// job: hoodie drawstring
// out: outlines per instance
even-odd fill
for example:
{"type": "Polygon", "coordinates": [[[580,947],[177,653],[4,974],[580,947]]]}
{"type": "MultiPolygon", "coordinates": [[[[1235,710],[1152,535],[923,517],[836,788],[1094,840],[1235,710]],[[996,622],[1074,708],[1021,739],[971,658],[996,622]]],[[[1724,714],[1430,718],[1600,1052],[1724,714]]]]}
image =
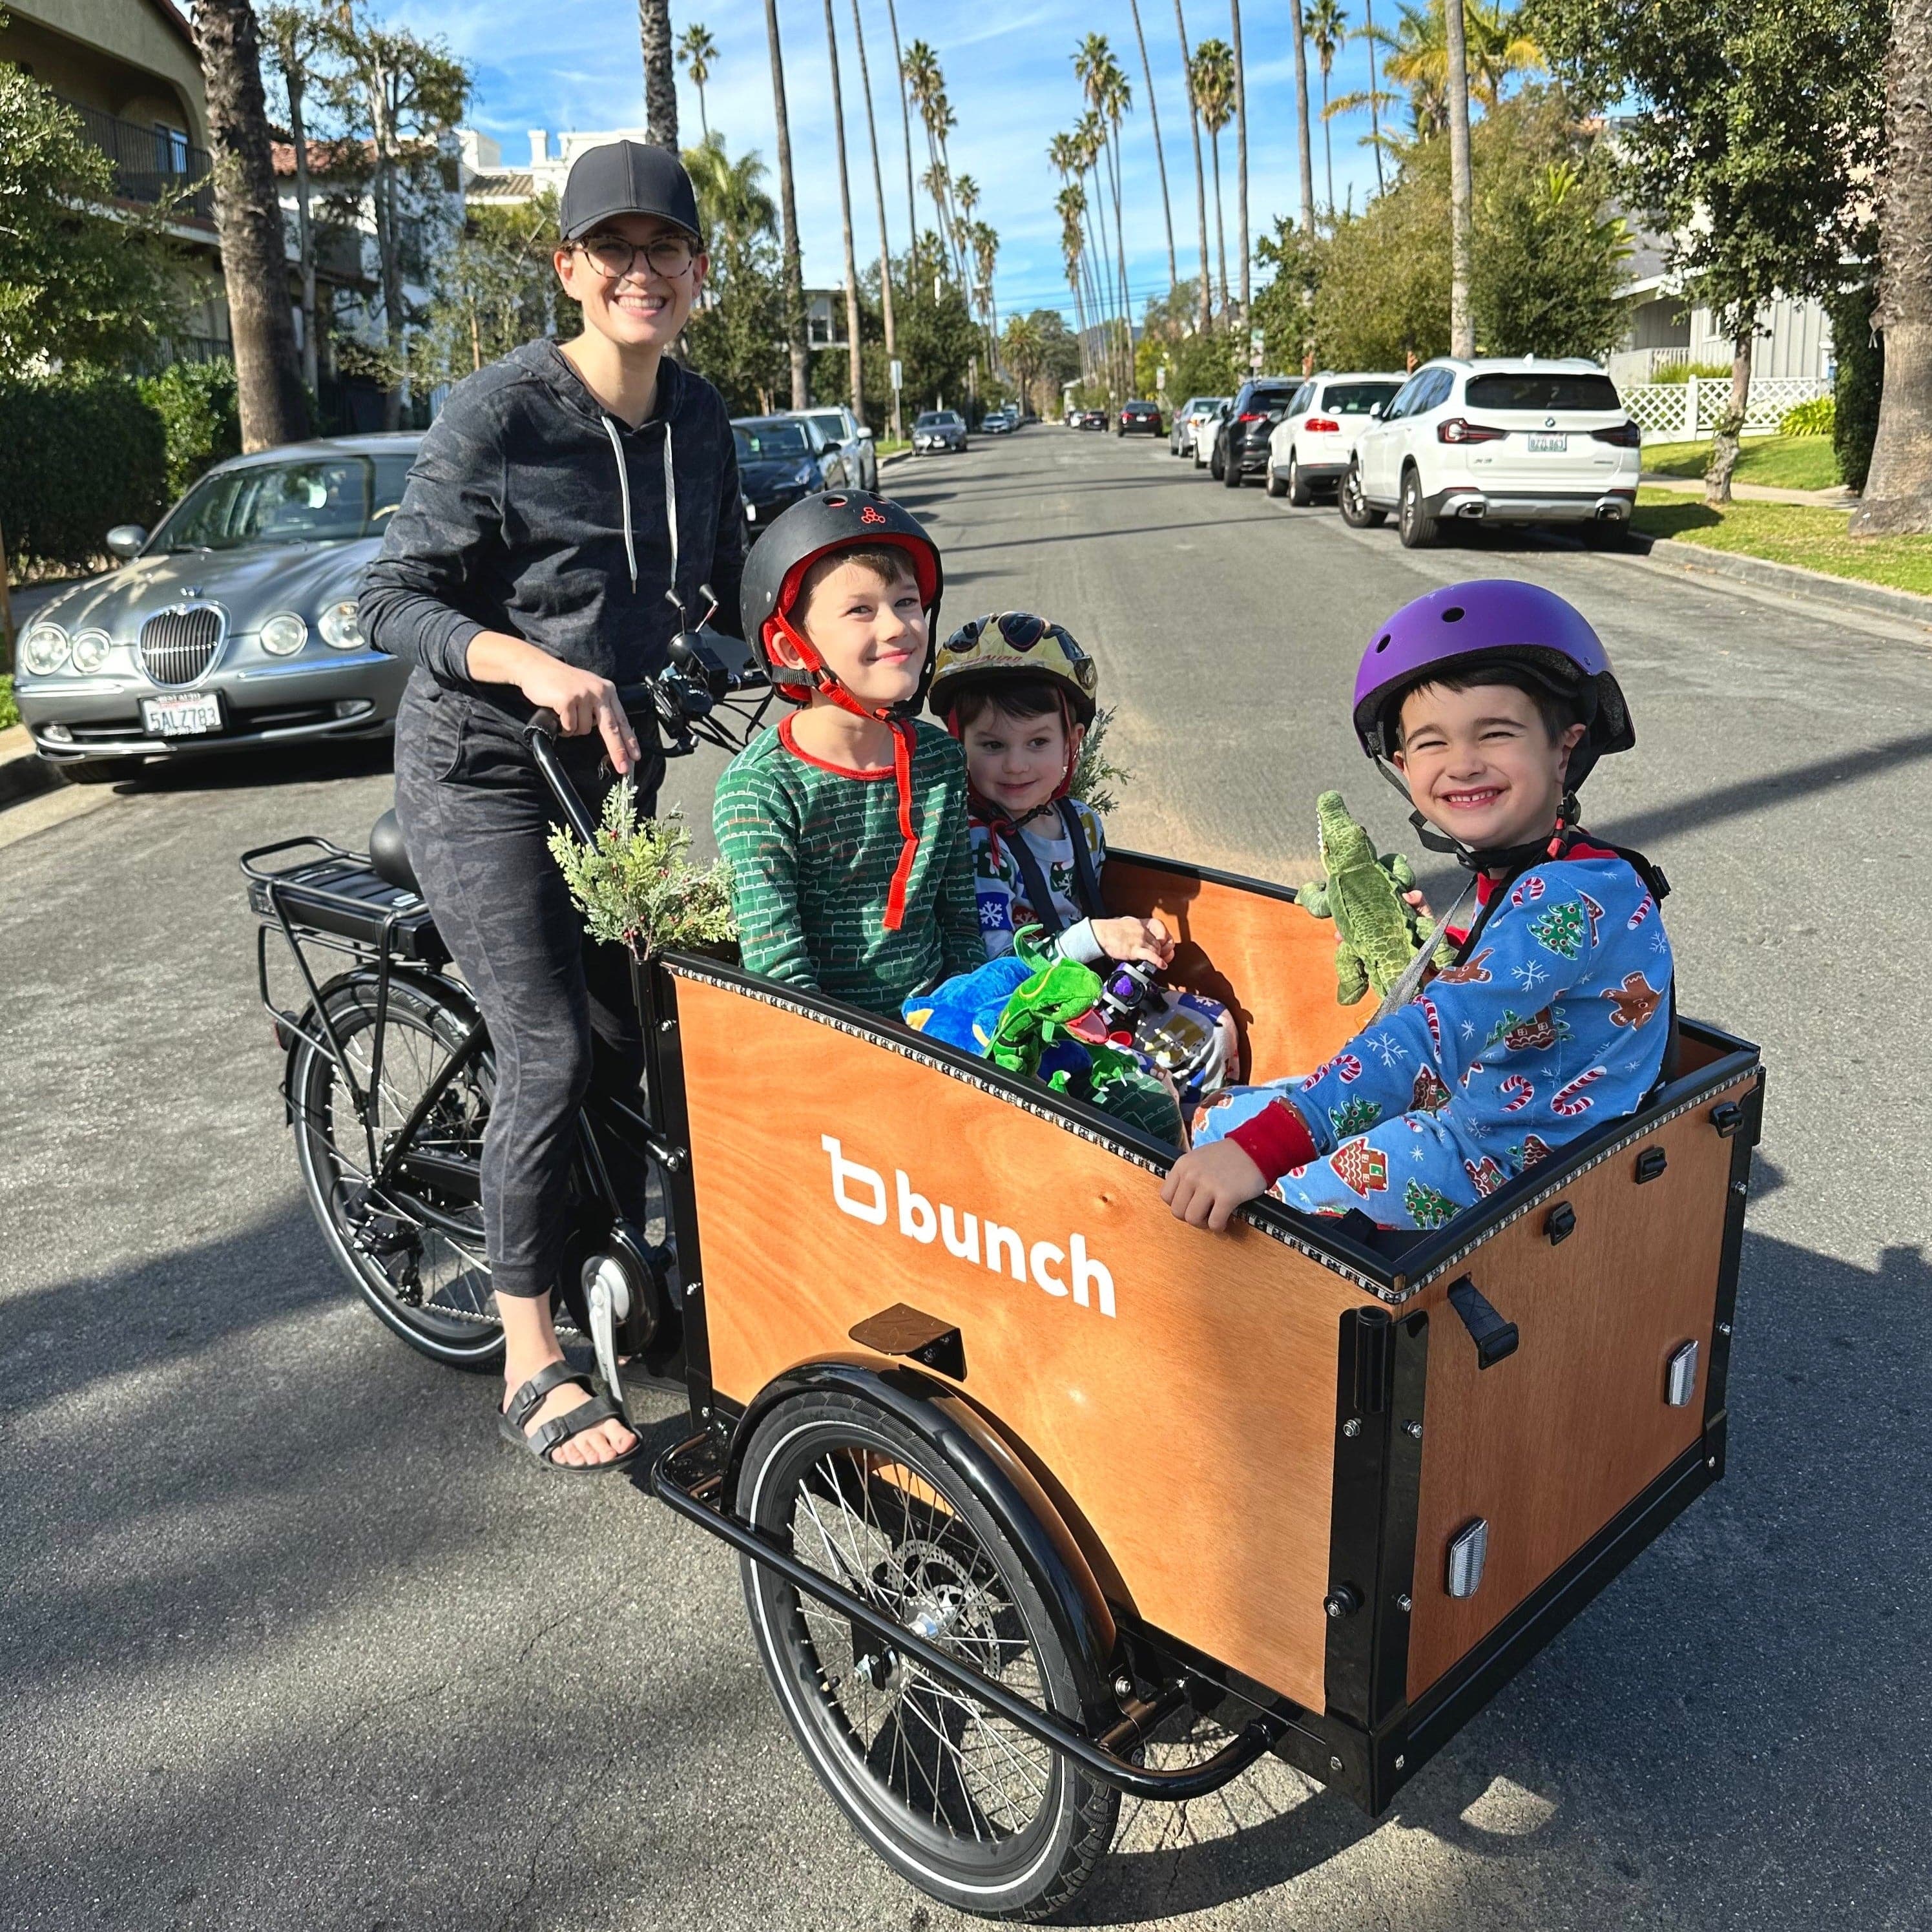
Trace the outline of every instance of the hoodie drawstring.
{"type": "MultiPolygon", "coordinates": [[[[632,526],[632,514],[626,462],[616,425],[607,413],[600,417],[616,461],[620,488],[625,546],[632,592],[636,592],[638,585],[638,568],[632,526]]],[[[666,464],[668,477],[670,466],[668,430],[667,427],[666,464]]],[[[673,549],[675,559],[675,508],[672,512],[673,549]]]]}

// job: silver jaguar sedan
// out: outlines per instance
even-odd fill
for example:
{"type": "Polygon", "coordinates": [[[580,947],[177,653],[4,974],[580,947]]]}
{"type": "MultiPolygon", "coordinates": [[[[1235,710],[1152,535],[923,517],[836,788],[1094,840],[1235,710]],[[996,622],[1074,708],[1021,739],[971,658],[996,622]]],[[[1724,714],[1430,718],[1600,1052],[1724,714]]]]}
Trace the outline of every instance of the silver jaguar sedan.
{"type": "Polygon", "coordinates": [[[20,638],[15,689],[20,712],[40,754],[75,779],[118,777],[139,759],[320,739],[379,736],[391,730],[410,667],[369,648],[356,620],[357,585],[399,502],[421,436],[407,434],[352,436],[285,446],[223,463],[198,480],[151,535],[134,525],[118,526],[106,541],[124,566],[66,590],[42,607],[20,638]]]}

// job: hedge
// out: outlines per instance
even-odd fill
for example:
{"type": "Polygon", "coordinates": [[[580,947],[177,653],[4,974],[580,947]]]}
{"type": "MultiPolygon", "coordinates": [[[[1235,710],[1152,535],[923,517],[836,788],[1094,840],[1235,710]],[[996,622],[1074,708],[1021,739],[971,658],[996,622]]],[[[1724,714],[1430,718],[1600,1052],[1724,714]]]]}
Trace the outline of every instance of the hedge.
{"type": "Polygon", "coordinates": [[[236,372],[231,361],[223,358],[206,362],[174,362],[155,376],[140,379],[138,386],[142,398],[160,416],[166,431],[167,488],[170,500],[177,498],[213,464],[242,453],[236,372]]]}
{"type": "Polygon", "coordinates": [[[166,436],[161,417],[125,376],[71,371],[40,379],[0,376],[0,530],[4,530],[9,568],[16,572],[20,564],[82,568],[104,554],[106,532],[117,524],[134,522],[152,526],[168,502],[166,436]]]}
{"type": "Polygon", "coordinates": [[[1828,300],[1826,305],[1832,328],[1836,361],[1833,437],[1841,478],[1847,488],[1862,492],[1866,482],[1875,441],[1883,377],[1883,339],[1873,328],[1875,289],[1864,283],[1828,300]]]}

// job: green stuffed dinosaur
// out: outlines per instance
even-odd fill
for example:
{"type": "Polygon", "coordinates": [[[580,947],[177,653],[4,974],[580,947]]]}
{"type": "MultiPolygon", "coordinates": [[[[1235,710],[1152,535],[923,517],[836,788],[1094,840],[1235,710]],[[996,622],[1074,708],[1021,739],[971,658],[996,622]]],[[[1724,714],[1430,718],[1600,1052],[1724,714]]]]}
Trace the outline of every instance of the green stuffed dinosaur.
{"type": "MultiPolygon", "coordinates": [[[[1330,790],[1317,799],[1318,845],[1327,879],[1302,886],[1296,902],[1316,916],[1334,919],[1337,932],[1336,962],[1338,1004],[1352,1006],[1372,987],[1378,995],[1387,995],[1427,939],[1429,928],[1403,895],[1415,888],[1415,874],[1400,854],[1378,855],[1369,832],[1352,818],[1341,794],[1330,790]]],[[[1438,950],[1438,964],[1453,964],[1454,950],[1445,942],[1438,950]]]]}

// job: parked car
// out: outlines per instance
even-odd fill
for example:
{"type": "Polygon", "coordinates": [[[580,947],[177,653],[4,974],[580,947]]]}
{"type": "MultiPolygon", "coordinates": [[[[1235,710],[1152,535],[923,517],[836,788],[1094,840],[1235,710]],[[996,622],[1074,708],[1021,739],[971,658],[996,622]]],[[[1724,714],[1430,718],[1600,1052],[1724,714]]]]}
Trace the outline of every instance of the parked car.
{"type": "Polygon", "coordinates": [[[1224,398],[1210,397],[1192,397],[1172,414],[1169,432],[1170,453],[1179,458],[1192,454],[1195,434],[1200,423],[1212,415],[1214,410],[1224,398]]]}
{"type": "Polygon", "coordinates": [[[106,540],[122,566],[62,592],[43,605],[20,638],[14,693],[37,750],[66,776],[83,782],[119,777],[140,760],[316,739],[382,736],[392,730],[409,666],[368,647],[356,620],[357,584],[399,502],[420,436],[380,434],[321,440],[232,460],[207,472],[150,532],[134,524],[116,527],[106,540]]]}
{"type": "Polygon", "coordinates": [[[1275,424],[1281,421],[1300,386],[1298,379],[1276,376],[1256,376],[1246,381],[1216,420],[1209,455],[1210,473],[1230,488],[1238,488],[1246,476],[1267,470],[1270,435],[1275,424]]]}
{"type": "Polygon", "coordinates": [[[784,509],[806,496],[824,490],[829,482],[818,452],[825,446],[806,421],[789,414],[733,419],[742,493],[746,500],[750,533],[754,538],[784,509]]]}
{"type": "Polygon", "coordinates": [[[1408,379],[1402,373],[1364,372],[1341,374],[1323,372],[1304,382],[1270,435],[1265,486],[1270,497],[1286,496],[1299,508],[1311,503],[1315,491],[1336,489],[1346,473],[1358,436],[1370,419],[1370,409],[1390,402],[1408,379]]]}
{"type": "Polygon", "coordinates": [[[947,410],[922,412],[914,422],[913,440],[915,454],[923,455],[940,449],[963,452],[968,448],[968,426],[958,410],[947,410]]]}
{"type": "Polygon", "coordinates": [[[1009,406],[1001,406],[989,410],[982,418],[982,430],[990,435],[1011,434],[1017,428],[1018,419],[1016,412],[1009,406]]]}
{"type": "Polygon", "coordinates": [[[1190,448],[1193,469],[1198,470],[1208,466],[1213,446],[1232,403],[1233,398],[1210,399],[1210,405],[1198,418],[1190,448]]]}
{"type": "Polygon", "coordinates": [[[808,424],[819,445],[817,453],[829,488],[843,484],[876,493],[878,484],[878,465],[873,430],[858,421],[849,407],[841,406],[790,412],[808,424]]]}
{"type": "Polygon", "coordinates": [[[1158,436],[1165,432],[1158,404],[1143,400],[1129,400],[1120,407],[1115,426],[1115,434],[1123,436],[1130,433],[1146,433],[1158,436]]]}
{"type": "Polygon", "coordinates": [[[1343,518],[1355,527],[1372,527],[1395,510],[1403,544],[1413,548],[1435,542],[1444,518],[1495,523],[1581,525],[1587,534],[1620,540],[1634,506],[1640,465],[1641,430],[1624,410],[1610,377],[1588,360],[1524,358],[1466,362],[1442,358],[1424,365],[1362,430],[1339,497],[1343,518]]]}
{"type": "Polygon", "coordinates": [[[1096,409],[1075,409],[1069,413],[1066,419],[1070,427],[1082,430],[1096,430],[1104,433],[1108,427],[1109,420],[1107,411],[1096,409]]]}

